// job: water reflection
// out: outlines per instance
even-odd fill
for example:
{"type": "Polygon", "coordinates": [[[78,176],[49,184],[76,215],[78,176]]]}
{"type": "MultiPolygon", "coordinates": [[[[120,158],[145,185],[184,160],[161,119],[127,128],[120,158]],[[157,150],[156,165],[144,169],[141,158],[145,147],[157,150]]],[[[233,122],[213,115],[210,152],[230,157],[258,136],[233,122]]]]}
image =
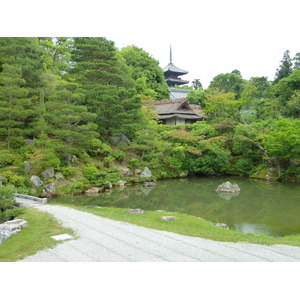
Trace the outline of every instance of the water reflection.
{"type": "Polygon", "coordinates": [[[81,205],[113,206],[124,208],[140,208],[146,210],[160,210],[178,212],[194,215],[216,223],[225,223],[232,229],[243,232],[251,232],[255,234],[266,234],[272,236],[281,236],[300,233],[300,185],[295,183],[288,183],[268,182],[238,177],[218,177],[214,178],[202,177],[192,177],[192,178],[158,181],[154,187],[144,187],[141,185],[131,185],[124,188],[115,188],[110,193],[106,192],[94,197],[91,197],[83,195],[71,197],[63,196],[54,200],[66,203],[74,203],[81,205]],[[215,192],[217,186],[227,181],[239,185],[241,190],[239,194],[225,195],[221,195],[215,192]]]}

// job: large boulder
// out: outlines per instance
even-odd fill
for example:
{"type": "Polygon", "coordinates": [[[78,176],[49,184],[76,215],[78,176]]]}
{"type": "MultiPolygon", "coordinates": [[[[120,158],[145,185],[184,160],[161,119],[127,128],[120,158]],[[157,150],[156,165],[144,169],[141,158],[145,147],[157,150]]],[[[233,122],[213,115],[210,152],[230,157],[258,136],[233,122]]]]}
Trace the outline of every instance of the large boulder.
{"type": "Polygon", "coordinates": [[[152,173],[148,167],[145,167],[143,171],[140,175],[141,178],[150,178],[152,175],[152,173]]]}
{"type": "Polygon", "coordinates": [[[35,187],[39,187],[43,185],[43,181],[41,180],[39,176],[34,175],[32,176],[31,176],[30,180],[35,187]]]}
{"type": "Polygon", "coordinates": [[[240,190],[239,186],[235,184],[231,184],[230,182],[226,182],[222,184],[217,187],[216,192],[225,193],[239,193],[240,191],[240,190]]]}
{"type": "Polygon", "coordinates": [[[56,193],[56,185],[55,183],[51,183],[46,185],[45,186],[43,190],[43,192],[46,196],[47,197],[51,197],[55,195],[56,193]]]}
{"type": "Polygon", "coordinates": [[[54,169],[55,168],[49,168],[45,170],[41,173],[42,175],[45,179],[49,178],[53,178],[55,174],[54,169]]]}

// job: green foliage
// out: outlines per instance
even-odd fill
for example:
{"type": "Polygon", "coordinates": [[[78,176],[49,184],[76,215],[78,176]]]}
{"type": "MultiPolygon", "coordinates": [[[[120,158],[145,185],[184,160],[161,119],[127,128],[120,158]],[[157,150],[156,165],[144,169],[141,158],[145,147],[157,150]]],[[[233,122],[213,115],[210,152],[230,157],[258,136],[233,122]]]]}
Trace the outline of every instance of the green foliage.
{"type": "Polygon", "coordinates": [[[8,185],[9,186],[0,186],[0,210],[3,211],[9,208],[15,204],[15,198],[13,194],[15,191],[15,190],[12,186],[8,185]]]}
{"type": "Polygon", "coordinates": [[[11,165],[13,164],[15,159],[15,155],[9,151],[7,150],[1,150],[0,153],[0,167],[4,167],[6,166],[11,165]]]}
{"type": "Polygon", "coordinates": [[[245,80],[239,75],[235,73],[226,73],[224,74],[220,74],[214,77],[210,84],[209,88],[216,88],[224,93],[234,93],[237,100],[239,98],[244,88],[245,80]]]}
{"type": "Polygon", "coordinates": [[[16,187],[23,187],[25,184],[26,178],[21,176],[19,176],[10,171],[6,171],[2,173],[2,175],[4,178],[5,185],[6,184],[11,184],[16,187]]]}
{"type": "Polygon", "coordinates": [[[71,166],[65,166],[67,167],[62,167],[60,168],[60,172],[67,178],[71,178],[76,176],[77,174],[77,172],[75,168],[71,166]]]}
{"type": "Polygon", "coordinates": [[[169,96],[169,90],[164,78],[163,70],[159,66],[158,61],[153,58],[146,52],[142,49],[135,46],[127,46],[121,50],[121,54],[124,58],[125,62],[129,67],[131,71],[133,77],[137,82],[137,88],[139,93],[144,95],[153,97],[155,99],[167,99],[169,96]]]}
{"type": "Polygon", "coordinates": [[[91,164],[87,164],[83,170],[83,173],[84,177],[90,181],[92,181],[96,179],[98,172],[98,170],[95,165],[91,164]]]}
{"type": "Polygon", "coordinates": [[[286,50],[284,54],[283,58],[279,67],[276,71],[274,82],[275,83],[277,83],[282,79],[289,76],[292,72],[292,66],[293,64],[291,59],[289,50],[286,50]]]}

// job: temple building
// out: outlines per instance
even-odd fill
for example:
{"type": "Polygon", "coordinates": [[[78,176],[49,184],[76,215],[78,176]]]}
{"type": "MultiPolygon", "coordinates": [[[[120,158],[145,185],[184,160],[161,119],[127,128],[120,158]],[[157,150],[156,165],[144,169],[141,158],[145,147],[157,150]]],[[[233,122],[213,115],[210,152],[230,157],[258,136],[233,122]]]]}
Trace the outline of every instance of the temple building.
{"type": "Polygon", "coordinates": [[[175,99],[186,98],[187,94],[191,91],[187,89],[182,89],[174,88],[174,86],[178,86],[186,84],[190,83],[189,82],[189,81],[181,79],[182,78],[178,77],[183,75],[188,74],[188,71],[183,70],[175,66],[172,61],[172,49],[170,46],[170,63],[163,69],[166,83],[167,83],[170,88],[170,95],[171,99],[175,99]]]}
{"type": "Polygon", "coordinates": [[[186,99],[169,99],[163,100],[153,102],[149,104],[154,106],[154,110],[157,115],[158,116],[154,118],[158,120],[163,124],[166,125],[177,125],[190,124],[199,121],[204,121],[205,117],[200,106],[199,105],[189,104],[186,99]]]}

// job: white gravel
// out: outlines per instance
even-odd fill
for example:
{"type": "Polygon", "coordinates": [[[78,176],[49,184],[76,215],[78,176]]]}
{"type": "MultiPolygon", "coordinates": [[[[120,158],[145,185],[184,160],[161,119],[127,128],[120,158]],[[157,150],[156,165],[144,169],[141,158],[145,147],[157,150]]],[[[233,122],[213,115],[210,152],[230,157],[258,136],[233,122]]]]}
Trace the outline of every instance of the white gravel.
{"type": "Polygon", "coordinates": [[[169,232],[150,229],[127,223],[108,219],[84,212],[61,206],[43,205],[37,205],[36,208],[42,211],[48,212],[52,214],[67,227],[74,229],[79,238],[66,241],[57,245],[55,248],[41,251],[34,255],[23,259],[24,262],[293,262],[300,261],[300,247],[281,245],[275,245],[269,246],[244,243],[218,242],[201,238],[185,236],[169,232]]]}

